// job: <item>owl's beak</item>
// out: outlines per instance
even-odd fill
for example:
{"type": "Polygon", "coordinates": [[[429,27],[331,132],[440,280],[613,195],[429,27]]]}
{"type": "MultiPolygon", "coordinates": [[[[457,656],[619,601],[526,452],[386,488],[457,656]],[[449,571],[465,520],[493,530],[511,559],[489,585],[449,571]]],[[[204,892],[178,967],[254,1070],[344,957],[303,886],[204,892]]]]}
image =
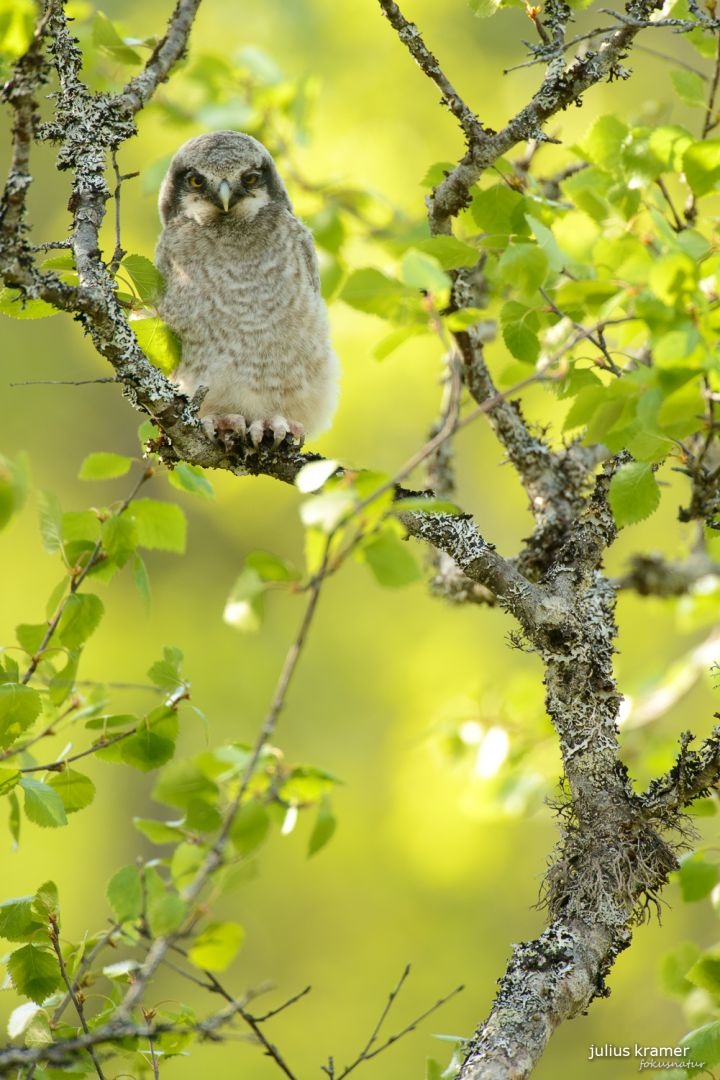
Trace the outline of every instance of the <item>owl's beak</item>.
{"type": "Polygon", "coordinates": [[[218,196],[221,202],[224,211],[228,212],[230,203],[231,193],[231,189],[228,181],[223,179],[218,186],[218,196]]]}

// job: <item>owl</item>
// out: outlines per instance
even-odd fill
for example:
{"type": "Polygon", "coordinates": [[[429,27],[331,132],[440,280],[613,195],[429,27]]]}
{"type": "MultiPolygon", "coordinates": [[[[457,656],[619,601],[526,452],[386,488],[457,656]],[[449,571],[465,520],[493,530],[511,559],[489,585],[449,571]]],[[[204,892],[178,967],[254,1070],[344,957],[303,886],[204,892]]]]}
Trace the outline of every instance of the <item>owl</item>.
{"type": "Polygon", "coordinates": [[[317,258],[311,233],[295,216],[288,196],[269,151],[253,137],[233,131],[218,131],[190,139],[175,153],[161,187],[158,206],[163,227],[155,257],[165,283],[158,307],[160,316],[177,334],[181,343],[181,360],[173,378],[189,396],[206,387],[199,416],[210,434],[226,443],[237,439],[256,448],[265,438],[276,447],[287,438],[301,441],[328,428],[337,404],[339,366],[330,343],[327,313],[321,296],[317,258]]]}

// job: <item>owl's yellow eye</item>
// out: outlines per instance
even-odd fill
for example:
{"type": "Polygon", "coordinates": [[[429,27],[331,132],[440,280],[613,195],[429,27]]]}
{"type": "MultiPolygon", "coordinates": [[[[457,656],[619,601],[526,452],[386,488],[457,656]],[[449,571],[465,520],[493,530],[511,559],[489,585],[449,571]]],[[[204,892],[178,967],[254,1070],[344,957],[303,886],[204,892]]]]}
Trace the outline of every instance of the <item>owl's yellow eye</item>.
{"type": "Polygon", "coordinates": [[[260,179],[260,174],[256,172],[251,172],[246,174],[243,178],[243,183],[246,188],[251,188],[257,186],[260,179]]]}
{"type": "Polygon", "coordinates": [[[190,187],[194,189],[198,189],[202,187],[204,182],[202,177],[201,177],[196,174],[192,174],[187,177],[187,182],[190,187]]]}

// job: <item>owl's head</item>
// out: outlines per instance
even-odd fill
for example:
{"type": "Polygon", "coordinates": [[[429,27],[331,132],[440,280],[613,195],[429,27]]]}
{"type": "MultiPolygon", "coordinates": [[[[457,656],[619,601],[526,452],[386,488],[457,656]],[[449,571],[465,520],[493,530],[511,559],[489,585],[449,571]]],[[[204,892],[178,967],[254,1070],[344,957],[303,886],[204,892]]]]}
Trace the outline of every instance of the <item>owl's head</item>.
{"type": "Polygon", "coordinates": [[[278,203],[291,210],[289,198],[270,154],[262,144],[250,136],[232,131],[217,131],[192,138],[183,144],[172,159],[160,190],[159,211],[163,226],[180,214],[191,218],[201,224],[207,224],[227,216],[249,220],[270,203],[278,203]]]}

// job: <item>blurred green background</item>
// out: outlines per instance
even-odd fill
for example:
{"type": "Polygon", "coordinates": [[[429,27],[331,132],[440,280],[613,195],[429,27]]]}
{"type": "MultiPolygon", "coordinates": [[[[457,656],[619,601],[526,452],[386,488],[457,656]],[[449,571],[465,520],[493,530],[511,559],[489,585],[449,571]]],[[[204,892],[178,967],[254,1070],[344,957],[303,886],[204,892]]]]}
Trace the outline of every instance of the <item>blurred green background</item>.
{"type": "MultiPolygon", "coordinates": [[[[447,722],[469,716],[489,727],[502,715],[513,740],[537,739],[538,777],[558,770],[540,714],[541,670],[536,658],[507,647],[511,621],[497,610],[448,607],[420,585],[383,592],[353,563],[328,586],[276,739],[290,760],[324,767],[346,781],[335,799],[341,825],[331,844],[310,862],[297,835],[273,839],[254,881],[226,900],[222,914],[247,926],[247,944],[224,981],[236,993],[271,979],[278,987],[267,1007],[311,982],[313,993],[274,1022],[269,1034],[302,1077],[318,1076],[329,1053],[341,1064],[360,1049],[406,961],[414,970],[388,1025],[394,1031],[461,981],[467,990],[413,1034],[363,1069],[376,1080],[422,1077],[427,1055],[448,1059],[433,1032],[468,1035],[487,1011],[512,943],[540,932],[544,915],[533,907],[556,832],[540,791],[497,810],[493,796],[501,779],[477,776],[468,757],[455,764],[445,749],[447,722]]],[[[215,476],[215,503],[182,499],[191,521],[187,557],[149,556],[154,598],[150,612],[122,576],[108,587],[106,619],[84,658],[84,677],[138,682],[166,643],[182,647],[195,701],[208,716],[210,743],[254,738],[302,610],[300,598],[273,596],[265,625],[256,636],[239,636],[221,621],[224,601],[246,553],[264,547],[302,563],[299,493],[269,480],[215,476]]],[[[310,144],[297,148],[296,161],[310,178],[337,177],[388,198],[416,217],[423,211],[420,180],[432,162],[457,158],[463,147],[454,124],[371,1],[267,0],[259,5],[206,0],[193,35],[193,49],[227,52],[252,44],[266,51],[292,78],[312,73],[321,82],[310,144]]],[[[93,486],[75,480],[81,460],[94,449],[136,454],[139,417],[114,386],[8,386],[17,380],[95,378],[109,373],[76,325],[61,315],[44,321],[2,321],[1,453],[30,452],[36,487],[57,491],[66,510],[124,495],[123,481],[93,486]]],[[[407,344],[381,364],[371,354],[386,326],[337,302],[330,307],[334,338],[343,367],[342,401],[335,425],[316,448],[347,463],[391,472],[421,443],[437,409],[440,349],[427,339],[407,344]]],[[[2,897],[31,893],[48,876],[58,882],[68,937],[102,926],[107,915],[104,888],[114,870],[147,849],[129,817],[158,813],[149,796],[153,778],[96,761],[88,769],[99,787],[95,805],[52,834],[26,823],[19,852],[3,854],[2,897]]],[[[536,1076],[602,1080],[635,1075],[635,1061],[588,1061],[590,1044],[672,1043],[692,1026],[658,988],[659,959],[676,943],[691,937],[707,947],[718,931],[708,905],[682,905],[672,885],[659,923],[643,927],[611,975],[612,995],[555,1035],[536,1076]]],[[[443,5],[417,0],[406,7],[484,122],[497,127],[524,102],[541,77],[537,68],[502,76],[502,69],[525,58],[520,41],[532,31],[522,12],[506,12],[489,22],[476,20],[461,0],[443,5]]],[[[460,501],[503,552],[512,553],[531,527],[523,495],[487,429],[477,425],[460,435],[460,501]]],[[[624,691],[638,696],[707,633],[660,601],[621,598],[618,672],[624,691]]],[[[40,545],[33,505],[0,538],[3,644],[11,644],[16,622],[37,622],[60,571],[40,545]]],[[[637,52],[633,81],[594,89],[577,108],[549,124],[570,145],[603,112],[691,121],[678,108],[669,112],[666,61],[637,52]]],[[[624,737],[632,773],[641,779],[671,764],[675,735],[688,727],[705,734],[715,705],[702,679],[674,709],[624,737]]],[[[278,1072],[252,1045],[204,1046],[168,1067],[168,1076],[263,1079],[278,1072]]],[[[31,202],[38,240],[65,236],[66,180],[53,172],[53,149],[41,148],[31,202]]],[[[668,502],[650,524],[627,530],[611,553],[608,570],[616,573],[632,550],[680,552],[687,542],[668,502]]],[[[139,180],[123,189],[123,241],[128,250],[152,256],[158,228],[154,197],[139,180]]],[[[188,134],[153,116],[120,154],[122,171],[142,170],[171,153],[188,134]]],[[[108,3],[105,11],[135,37],[157,32],[167,14],[166,3],[108,3]]],[[[528,413],[559,430],[563,410],[548,393],[527,394],[528,413]]],[[[188,1000],[209,1011],[215,1005],[166,975],[157,998],[188,1000]]],[[[207,734],[188,712],[180,753],[201,751],[207,734]]],[[[178,497],[159,476],[148,495],[178,497]]],[[[3,1016],[17,1003],[8,990],[0,999],[3,1016]]],[[[499,346],[488,357],[501,371],[506,361],[499,346]]],[[[677,52],[677,37],[649,43],[677,52]]],[[[523,767],[533,787],[533,750],[523,767]]],[[[549,168],[565,151],[545,150],[549,168]]]]}

